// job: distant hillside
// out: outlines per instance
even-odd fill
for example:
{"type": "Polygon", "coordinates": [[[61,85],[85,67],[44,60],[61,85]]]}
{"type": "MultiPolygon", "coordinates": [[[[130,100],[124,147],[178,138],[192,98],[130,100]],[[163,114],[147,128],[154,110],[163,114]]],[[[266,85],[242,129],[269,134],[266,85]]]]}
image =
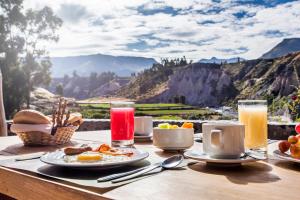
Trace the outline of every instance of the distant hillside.
{"type": "Polygon", "coordinates": [[[213,57],[209,59],[202,59],[197,62],[202,63],[210,63],[215,64],[230,63],[235,63],[243,61],[245,61],[245,59],[243,58],[237,57],[226,59],[221,59],[214,57],[213,57]]]}
{"type": "Polygon", "coordinates": [[[138,76],[120,90],[119,95],[134,98],[141,102],[160,102],[164,103],[171,102],[175,102],[179,99],[184,99],[184,103],[203,106],[214,106],[219,105],[236,95],[236,90],[231,79],[231,77],[222,70],[220,65],[214,64],[195,63],[190,65],[178,66],[161,66],[157,68],[151,68],[138,76]]]}
{"type": "Polygon", "coordinates": [[[62,78],[53,78],[50,85],[47,89],[53,93],[57,93],[56,88],[59,84],[62,88],[63,96],[69,97],[73,97],[77,99],[85,99],[93,97],[103,97],[113,95],[122,87],[130,81],[130,77],[120,77],[115,74],[111,72],[104,72],[100,74],[94,73],[87,77],[79,76],[80,75],[72,76],[66,76],[62,78]]]}
{"type": "Polygon", "coordinates": [[[288,55],[286,54],[293,53],[299,51],[300,51],[300,38],[291,38],[289,39],[285,39],[269,51],[267,53],[263,54],[261,58],[267,59],[280,57],[283,56],[288,55]]]}
{"type": "Polygon", "coordinates": [[[196,63],[184,66],[174,67],[168,67],[152,68],[140,74],[127,85],[126,85],[119,91],[119,95],[132,98],[136,98],[139,102],[174,102],[178,97],[186,101],[184,102],[192,105],[211,106],[217,106],[241,99],[259,99],[280,98],[288,95],[292,93],[294,89],[290,85],[300,85],[299,81],[300,69],[300,52],[274,59],[263,59],[251,60],[238,63],[226,64],[214,64],[196,63]]]}
{"type": "Polygon", "coordinates": [[[52,57],[51,60],[53,65],[51,69],[52,75],[54,77],[62,77],[66,74],[71,75],[74,70],[79,74],[83,76],[89,76],[91,72],[95,72],[99,73],[106,72],[110,71],[115,73],[119,76],[130,76],[131,73],[135,73],[140,71],[146,68],[150,68],[153,63],[158,63],[152,58],[139,57],[127,56],[115,56],[99,54],[93,55],[78,56],[60,57],[52,57]]]}

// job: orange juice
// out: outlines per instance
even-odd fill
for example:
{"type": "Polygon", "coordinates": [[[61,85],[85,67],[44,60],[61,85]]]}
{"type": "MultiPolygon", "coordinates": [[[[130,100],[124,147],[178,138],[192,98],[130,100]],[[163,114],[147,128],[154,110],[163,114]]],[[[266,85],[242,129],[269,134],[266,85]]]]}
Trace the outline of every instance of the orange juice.
{"type": "MultiPolygon", "coordinates": [[[[242,102],[239,102],[239,110],[238,108],[239,116],[239,122],[245,125],[245,148],[250,149],[261,149],[261,148],[266,150],[267,144],[267,106],[262,104],[258,105],[243,105],[242,102]]],[[[256,101],[259,102],[261,101],[256,101]]]]}

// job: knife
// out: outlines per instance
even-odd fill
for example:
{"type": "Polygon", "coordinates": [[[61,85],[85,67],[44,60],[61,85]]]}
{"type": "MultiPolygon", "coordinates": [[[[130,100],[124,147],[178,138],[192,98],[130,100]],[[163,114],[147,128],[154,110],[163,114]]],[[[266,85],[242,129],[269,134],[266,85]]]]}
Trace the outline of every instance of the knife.
{"type": "Polygon", "coordinates": [[[23,155],[17,158],[15,158],[15,161],[23,161],[37,159],[44,155],[45,154],[47,153],[45,152],[38,152],[38,153],[23,155]]]}
{"type": "Polygon", "coordinates": [[[119,173],[114,174],[102,177],[97,179],[98,182],[104,182],[113,180],[119,178],[129,175],[139,172],[147,168],[149,166],[145,166],[147,167],[144,167],[133,170],[127,172],[119,173]]]}

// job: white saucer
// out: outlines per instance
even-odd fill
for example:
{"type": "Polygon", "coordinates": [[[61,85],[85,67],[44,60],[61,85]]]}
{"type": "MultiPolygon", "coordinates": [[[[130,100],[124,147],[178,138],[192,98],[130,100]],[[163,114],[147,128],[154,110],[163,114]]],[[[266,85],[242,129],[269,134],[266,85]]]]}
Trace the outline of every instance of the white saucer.
{"type": "Polygon", "coordinates": [[[143,141],[147,142],[145,141],[152,141],[152,133],[149,135],[134,135],[134,140],[143,142],[143,141]]]}
{"type": "Polygon", "coordinates": [[[285,153],[281,153],[279,150],[275,150],[273,153],[275,157],[277,157],[281,159],[294,162],[299,163],[300,163],[300,159],[292,158],[289,154],[285,153]]]}
{"type": "Polygon", "coordinates": [[[165,151],[182,151],[187,149],[191,147],[162,147],[156,146],[156,147],[165,151]]]}
{"type": "Polygon", "coordinates": [[[252,162],[258,161],[260,159],[257,159],[250,157],[249,156],[235,159],[223,159],[213,158],[206,154],[200,151],[192,150],[185,152],[184,155],[186,157],[194,160],[203,161],[208,163],[212,163],[229,164],[238,164],[252,162]]]}

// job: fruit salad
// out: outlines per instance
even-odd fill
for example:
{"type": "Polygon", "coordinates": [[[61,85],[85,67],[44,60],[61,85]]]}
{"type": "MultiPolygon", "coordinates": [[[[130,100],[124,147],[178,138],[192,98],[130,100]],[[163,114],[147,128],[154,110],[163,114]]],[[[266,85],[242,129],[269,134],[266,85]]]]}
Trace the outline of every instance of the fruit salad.
{"type": "Polygon", "coordinates": [[[170,129],[185,128],[193,128],[193,123],[188,122],[184,122],[181,126],[169,124],[170,123],[162,123],[158,124],[158,128],[163,129],[170,129]]]}
{"type": "Polygon", "coordinates": [[[296,124],[295,130],[297,134],[298,135],[292,135],[288,137],[288,140],[281,141],[278,146],[279,150],[283,153],[290,151],[291,158],[292,157],[298,159],[300,159],[300,124],[298,124],[297,126],[296,124]]]}

